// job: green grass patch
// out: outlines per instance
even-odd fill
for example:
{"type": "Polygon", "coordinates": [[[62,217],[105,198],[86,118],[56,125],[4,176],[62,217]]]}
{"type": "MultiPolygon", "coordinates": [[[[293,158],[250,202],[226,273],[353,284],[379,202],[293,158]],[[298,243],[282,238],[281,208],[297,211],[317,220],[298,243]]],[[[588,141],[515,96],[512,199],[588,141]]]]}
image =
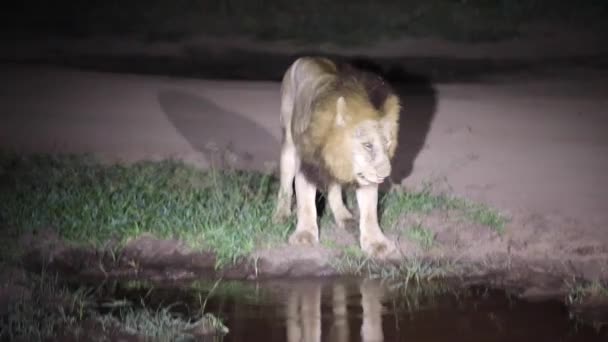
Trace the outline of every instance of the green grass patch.
{"type": "Polygon", "coordinates": [[[406,236],[411,240],[416,242],[425,249],[428,249],[432,247],[434,240],[434,234],[431,230],[420,225],[416,225],[409,228],[406,232],[406,236]]]}
{"type": "MultiPolygon", "coordinates": [[[[295,216],[288,224],[272,224],[271,219],[274,208],[278,182],[272,175],[232,170],[217,170],[203,171],[176,161],[142,162],[131,165],[103,165],[88,157],[35,155],[21,157],[4,154],[0,158],[0,221],[10,228],[13,239],[20,234],[39,227],[52,227],[66,240],[102,247],[111,239],[123,242],[146,233],[162,238],[175,238],[186,242],[191,248],[213,250],[218,256],[218,267],[247,256],[257,248],[266,248],[286,241],[294,226],[295,216]]],[[[505,219],[487,207],[471,204],[463,200],[433,195],[426,191],[415,193],[393,190],[382,197],[380,207],[383,228],[399,229],[399,218],[412,212],[429,212],[433,210],[455,210],[471,221],[486,225],[498,231],[502,230],[505,219]]],[[[412,227],[405,231],[410,239],[417,241],[425,248],[432,246],[434,238],[431,231],[423,227],[412,227]]],[[[320,226],[325,226],[332,217],[327,206],[320,226]]],[[[351,206],[356,206],[353,194],[347,197],[351,206]]]]}
{"type": "Polygon", "coordinates": [[[486,41],[517,36],[525,24],[533,22],[552,22],[564,27],[588,27],[592,25],[605,26],[603,16],[608,10],[606,3],[598,0],[586,0],[575,2],[540,0],[533,1],[515,0],[472,0],[464,1],[442,0],[377,1],[365,0],[339,0],[331,1],[313,0],[295,3],[288,0],[260,0],[256,1],[234,0],[201,1],[193,0],[149,0],[88,2],[66,0],[59,3],[41,2],[28,2],[23,6],[19,6],[6,18],[8,27],[27,28],[27,31],[52,32],[82,36],[113,34],[135,34],[151,39],[177,39],[185,36],[199,34],[215,36],[243,35],[265,40],[290,39],[302,42],[333,42],[341,44],[362,44],[374,42],[381,38],[393,38],[405,35],[436,36],[457,40],[486,41]]]}
{"type": "Polygon", "coordinates": [[[445,195],[440,195],[432,194],[429,188],[419,192],[407,192],[400,190],[392,190],[382,196],[380,201],[382,226],[388,229],[394,229],[399,223],[399,218],[411,212],[429,213],[435,210],[453,211],[460,214],[470,222],[487,226],[491,229],[499,233],[504,232],[504,227],[508,220],[505,216],[485,205],[474,203],[463,199],[445,195]]]}
{"type": "Polygon", "coordinates": [[[359,249],[351,248],[346,248],[343,252],[340,257],[332,261],[332,266],[338,270],[340,274],[358,276],[367,278],[380,279],[391,282],[397,282],[401,286],[407,288],[412,281],[419,286],[422,283],[444,278],[455,273],[455,266],[450,264],[433,262],[415,258],[411,259],[405,259],[398,264],[378,262],[365,256],[359,249]]]}
{"type": "Polygon", "coordinates": [[[0,221],[23,232],[32,228],[52,226],[62,237],[75,242],[85,242],[100,246],[111,237],[124,241],[148,232],[159,238],[176,238],[184,241],[194,248],[210,248],[217,253],[219,264],[236,261],[240,257],[248,255],[256,246],[285,240],[291,225],[273,225],[270,220],[275,201],[276,184],[269,175],[231,171],[218,171],[202,172],[181,163],[169,161],[156,163],[144,162],[129,166],[118,165],[104,166],[86,158],[69,156],[55,157],[39,155],[26,157],[2,157],[0,164],[0,221]]]}

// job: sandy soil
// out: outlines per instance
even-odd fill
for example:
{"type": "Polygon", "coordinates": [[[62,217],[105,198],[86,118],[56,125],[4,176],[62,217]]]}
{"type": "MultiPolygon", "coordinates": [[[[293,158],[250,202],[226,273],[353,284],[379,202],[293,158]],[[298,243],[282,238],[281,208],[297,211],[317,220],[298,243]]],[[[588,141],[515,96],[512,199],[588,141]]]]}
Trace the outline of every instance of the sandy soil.
{"type": "MultiPolygon", "coordinates": [[[[512,218],[501,237],[483,227],[444,226],[440,215],[410,219],[424,221],[436,234],[437,247],[425,253],[405,242],[405,255],[424,254],[433,257],[445,257],[505,268],[518,264],[540,272],[553,272],[575,275],[590,279],[606,279],[608,275],[608,192],[602,180],[608,172],[608,112],[608,86],[602,73],[585,73],[584,79],[493,79],[475,83],[423,84],[396,87],[404,99],[405,109],[393,179],[408,188],[416,188],[429,181],[436,189],[492,205],[512,218]]],[[[0,67],[0,146],[21,151],[93,153],[111,161],[133,161],[145,159],[178,158],[203,167],[210,166],[205,156],[208,149],[229,148],[237,157],[237,166],[261,169],[277,163],[280,131],[278,126],[279,84],[275,82],[237,82],[90,72],[56,68],[5,64],[0,67]]],[[[293,275],[296,263],[312,259],[314,273],[327,273],[326,258],[329,252],[320,247],[312,251],[287,248],[260,252],[261,260],[284,271],[276,271],[277,275],[293,275]],[[277,257],[286,262],[276,266],[277,257]]]]}

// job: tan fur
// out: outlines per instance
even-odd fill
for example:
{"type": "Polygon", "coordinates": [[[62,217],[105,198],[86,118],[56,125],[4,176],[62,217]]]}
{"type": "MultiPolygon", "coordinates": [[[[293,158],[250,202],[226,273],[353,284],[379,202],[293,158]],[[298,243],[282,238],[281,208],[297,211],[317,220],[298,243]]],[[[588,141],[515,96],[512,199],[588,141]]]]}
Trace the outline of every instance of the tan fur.
{"type": "Polygon", "coordinates": [[[355,71],[344,72],[329,59],[316,57],[303,57],[296,60],[285,73],[281,88],[281,125],[283,132],[283,142],[281,152],[281,185],[274,217],[275,221],[281,221],[291,214],[292,185],[295,178],[298,224],[289,241],[294,244],[310,244],[318,242],[318,229],[314,196],[318,186],[327,187],[329,204],[338,225],[344,227],[344,221],[352,219],[352,215],[342,201],[342,185],[356,184],[360,213],[361,245],[365,252],[381,258],[393,250],[393,244],[382,234],[377,221],[377,188],[391,172],[391,161],[396,151],[400,107],[399,98],[379,79],[366,78],[355,71]]]}

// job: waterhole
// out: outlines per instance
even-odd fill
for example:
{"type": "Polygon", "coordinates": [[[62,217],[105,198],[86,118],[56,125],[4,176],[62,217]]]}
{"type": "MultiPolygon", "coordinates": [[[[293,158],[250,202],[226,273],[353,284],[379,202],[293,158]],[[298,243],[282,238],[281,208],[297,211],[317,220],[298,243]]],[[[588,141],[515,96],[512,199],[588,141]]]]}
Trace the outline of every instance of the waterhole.
{"type": "MultiPolygon", "coordinates": [[[[100,297],[100,302],[130,303],[135,307],[158,313],[163,308],[173,316],[190,322],[203,311],[214,314],[228,329],[227,333],[215,336],[212,340],[225,341],[461,341],[608,341],[608,329],[585,324],[572,317],[561,301],[524,301],[501,290],[484,287],[457,288],[439,283],[391,282],[350,278],[276,280],[263,282],[209,281],[155,284],[139,282],[119,282],[105,285],[104,295],[100,297]]],[[[100,305],[105,313],[124,320],[125,308],[118,305],[100,305]]]]}

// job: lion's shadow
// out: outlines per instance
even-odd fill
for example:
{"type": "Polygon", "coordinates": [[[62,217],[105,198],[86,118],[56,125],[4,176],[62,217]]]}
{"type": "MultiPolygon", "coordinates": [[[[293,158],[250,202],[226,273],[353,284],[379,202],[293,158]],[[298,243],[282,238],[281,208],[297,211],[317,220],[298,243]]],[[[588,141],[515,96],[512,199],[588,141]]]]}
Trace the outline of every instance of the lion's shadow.
{"type": "Polygon", "coordinates": [[[222,168],[227,166],[258,171],[263,171],[265,167],[265,162],[277,159],[280,149],[279,141],[264,127],[254,120],[243,115],[223,108],[210,99],[202,95],[179,89],[166,89],[158,92],[158,102],[166,116],[179,133],[195,151],[203,154],[214,167],[222,168]],[[232,157],[236,159],[226,161],[232,157]]]}

